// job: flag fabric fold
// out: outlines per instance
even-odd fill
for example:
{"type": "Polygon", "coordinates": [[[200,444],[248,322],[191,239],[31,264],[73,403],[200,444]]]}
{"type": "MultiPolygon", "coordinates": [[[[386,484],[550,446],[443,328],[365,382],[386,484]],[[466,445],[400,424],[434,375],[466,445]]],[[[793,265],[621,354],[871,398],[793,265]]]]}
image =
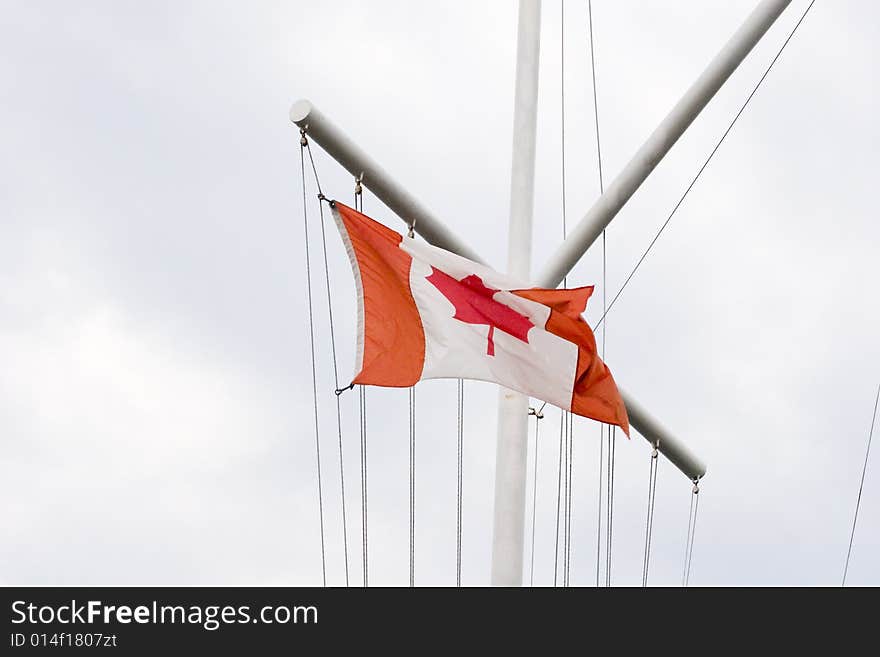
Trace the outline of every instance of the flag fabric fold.
{"type": "Polygon", "coordinates": [[[536,289],[480,264],[434,246],[404,236],[336,200],[331,209],[351,261],[358,297],[358,340],[354,384],[407,388],[420,380],[440,378],[476,379],[495,383],[597,421],[619,426],[629,435],[627,412],[610,371],[599,357],[593,332],[581,315],[593,291],[593,286],[568,289],[536,289]]]}

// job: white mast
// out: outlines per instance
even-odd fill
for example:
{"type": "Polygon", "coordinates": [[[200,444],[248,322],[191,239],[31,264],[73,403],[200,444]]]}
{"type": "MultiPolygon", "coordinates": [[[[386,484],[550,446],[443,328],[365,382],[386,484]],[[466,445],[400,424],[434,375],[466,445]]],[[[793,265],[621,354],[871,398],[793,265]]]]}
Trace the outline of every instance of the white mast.
{"type": "MultiPolygon", "coordinates": [[[[508,256],[508,273],[522,280],[530,280],[539,61],[541,0],[520,0],[517,49],[516,78],[514,105],[508,256]]],[[[499,393],[491,583],[497,586],[522,586],[522,577],[528,432],[527,421],[528,400],[524,395],[502,388],[499,393]]]]}

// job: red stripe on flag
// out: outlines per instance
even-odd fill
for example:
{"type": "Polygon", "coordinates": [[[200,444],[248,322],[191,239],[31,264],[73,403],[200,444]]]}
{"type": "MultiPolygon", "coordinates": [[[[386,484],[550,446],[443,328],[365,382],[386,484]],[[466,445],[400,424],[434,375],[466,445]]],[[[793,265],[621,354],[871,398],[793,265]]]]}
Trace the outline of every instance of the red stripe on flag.
{"type": "Polygon", "coordinates": [[[410,288],[410,272],[412,257],[398,247],[403,236],[340,202],[334,202],[347,234],[349,250],[353,252],[353,267],[357,267],[361,284],[360,294],[364,317],[363,336],[363,366],[352,382],[359,384],[395,387],[410,387],[420,379],[425,360],[425,336],[419,313],[410,288]]]}

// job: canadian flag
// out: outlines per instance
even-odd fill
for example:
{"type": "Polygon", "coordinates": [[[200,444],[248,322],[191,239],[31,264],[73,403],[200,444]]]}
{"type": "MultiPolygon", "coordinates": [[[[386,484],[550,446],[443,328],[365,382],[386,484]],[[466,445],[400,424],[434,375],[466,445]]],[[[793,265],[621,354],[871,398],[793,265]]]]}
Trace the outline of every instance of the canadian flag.
{"type": "Polygon", "coordinates": [[[598,356],[594,335],[581,315],[594,288],[554,289],[530,288],[490,268],[434,246],[405,237],[336,200],[330,205],[352,264],[358,295],[358,349],[354,384],[400,387],[408,387],[423,379],[464,378],[496,383],[582,416],[619,426],[630,435],[625,406],[609,369],[598,356]]]}

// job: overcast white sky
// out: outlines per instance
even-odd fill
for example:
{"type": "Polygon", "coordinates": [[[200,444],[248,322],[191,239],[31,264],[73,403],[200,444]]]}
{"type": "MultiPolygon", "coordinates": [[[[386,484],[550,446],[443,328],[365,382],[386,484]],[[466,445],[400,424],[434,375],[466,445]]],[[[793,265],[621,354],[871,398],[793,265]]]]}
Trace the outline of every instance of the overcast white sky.
{"type": "MultiPolygon", "coordinates": [[[[8,584],[321,584],[297,131],[286,118],[291,102],[307,96],[497,268],[505,263],[516,21],[515,2],[6,2],[0,27],[0,145],[0,580],[8,584]]],[[[693,584],[839,584],[880,369],[880,232],[875,208],[880,105],[876,80],[880,7],[869,1],[818,2],[734,130],[608,318],[608,361],[617,379],[707,462],[691,580],[693,584]]],[[[617,173],[751,9],[755,2],[597,2],[593,4],[599,110],[606,181],[617,173]]],[[[619,286],[805,7],[795,0],[608,230],[608,294],[619,286]]],[[[417,584],[453,584],[455,575],[455,382],[419,384],[417,584]]],[[[369,390],[369,512],[371,584],[408,582],[406,391],[369,390]]],[[[495,443],[495,389],[485,383],[466,384],[463,582],[488,584],[495,443]]],[[[560,4],[544,3],[533,264],[537,271],[560,240],[560,4]]],[[[566,2],[565,68],[568,219],[574,223],[598,195],[585,2],[566,2]]],[[[613,581],[634,586],[640,582],[650,446],[636,434],[618,444],[613,581]]],[[[317,275],[321,435],[330,584],[343,584],[339,473],[323,279],[317,275]]],[[[580,419],[575,426],[573,585],[595,582],[598,427],[580,419]]],[[[675,586],[681,578],[690,484],[668,461],[660,462],[650,581],[675,586]]],[[[535,581],[552,582],[558,415],[550,412],[540,439],[535,581]]],[[[848,583],[880,585],[880,453],[869,466],[848,583]]],[[[328,243],[341,379],[352,374],[355,318],[352,276],[337,234],[331,229],[328,243]]],[[[352,582],[361,576],[357,397],[347,393],[343,408],[352,582]]],[[[350,199],[351,177],[316,148],[325,193],[350,199]]],[[[593,248],[570,275],[571,284],[601,284],[601,252],[593,248]]],[[[398,230],[401,223],[367,193],[365,211],[398,230]]]]}

